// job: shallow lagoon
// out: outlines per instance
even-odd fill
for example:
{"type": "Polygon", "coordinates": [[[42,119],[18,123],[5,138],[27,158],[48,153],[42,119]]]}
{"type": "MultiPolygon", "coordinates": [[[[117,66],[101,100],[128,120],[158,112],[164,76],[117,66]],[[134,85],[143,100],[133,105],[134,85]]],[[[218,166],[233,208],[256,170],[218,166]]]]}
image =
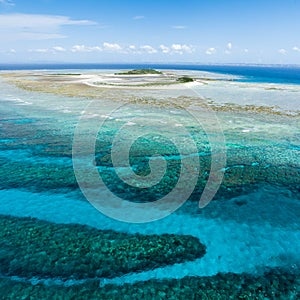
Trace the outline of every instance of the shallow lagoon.
{"type": "MultiPolygon", "coordinates": [[[[118,276],[94,277],[100,290],[107,288],[106,294],[110,295],[109,289],[121,291],[125,283],[132,284],[151,279],[158,280],[151,284],[158,293],[164,283],[170,288],[175,284],[165,280],[174,278],[178,280],[186,276],[218,276],[229,272],[255,278],[267,282],[271,274],[294,282],[286,287],[266,285],[287,299],[296,299],[299,288],[299,268],[298,249],[300,242],[299,218],[300,214],[299,193],[299,149],[300,145],[299,126],[299,87],[281,85],[272,90],[268,84],[231,83],[227,81],[208,81],[192,88],[181,87],[176,89],[125,89],[117,90],[103,89],[83,91],[80,97],[73,95],[75,89],[60,91],[55,81],[56,95],[47,82],[42,88],[31,85],[31,91],[20,89],[1,79],[1,114],[1,214],[22,217],[33,217],[55,223],[74,223],[88,225],[98,229],[134,234],[159,234],[168,233],[196,237],[207,248],[204,257],[181,256],[181,263],[166,265],[158,263],[150,270],[133,272],[128,268],[128,274],[118,276]],[[192,134],[198,150],[197,156],[202,168],[194,191],[187,202],[178,210],[164,219],[144,224],[125,223],[108,218],[96,210],[84,197],[78,187],[72,168],[72,144],[74,131],[82,115],[93,126],[98,118],[106,121],[103,131],[99,133],[95,166],[106,179],[106,183],[118,195],[126,194],[127,199],[137,201],[150,201],[175,185],[181,157],[171,144],[156,142],[154,134],[139,144],[133,145],[131,162],[142,175],[149,174],[148,160],[151,155],[163,152],[170,162],[169,179],[149,192],[133,190],[121,185],[112,168],[110,154],[111,135],[125,124],[126,136],[130,136],[140,129],[131,119],[143,113],[145,109],[152,114],[153,118],[161,122],[168,133],[176,138],[181,126],[187,127],[192,134]],[[213,201],[203,209],[198,209],[198,201],[207,179],[210,165],[210,150],[205,132],[184,114],[180,116],[180,110],[177,106],[179,99],[184,107],[197,104],[202,108],[209,107],[214,111],[220,121],[226,141],[227,164],[224,168],[224,179],[213,201]],[[94,100],[100,104],[101,111],[87,113],[87,106],[94,100]],[[131,104],[112,116],[111,111],[115,104],[131,104]],[[283,106],[272,107],[280,103],[289,97],[283,106]],[[256,105],[247,108],[244,104],[256,105]]],[[[3,276],[12,288],[18,281],[26,284],[39,283],[36,289],[47,285],[52,294],[55,287],[76,284],[89,284],[72,278],[66,279],[58,274],[54,278],[22,273],[16,268],[3,276]]],[[[242,294],[247,292],[252,283],[241,288],[235,286],[233,277],[224,275],[234,290],[242,294]]],[[[104,187],[99,195],[109,202],[110,196],[104,187]]],[[[40,264],[39,259],[30,256],[30,250],[26,259],[32,259],[32,264],[40,264]]],[[[148,129],[152,123],[149,119],[145,125],[148,129]]],[[[211,282],[218,281],[219,277],[211,277],[211,282]]],[[[135,251],[126,247],[119,251],[135,251]]],[[[196,289],[191,285],[187,294],[196,289]]],[[[61,241],[67,247],[69,241],[61,241]]],[[[211,287],[203,292],[211,293],[211,287]]],[[[188,141],[183,148],[189,149],[188,141]]],[[[260,293],[266,293],[263,286],[260,293]]],[[[2,257],[8,256],[3,251],[2,257]]]]}

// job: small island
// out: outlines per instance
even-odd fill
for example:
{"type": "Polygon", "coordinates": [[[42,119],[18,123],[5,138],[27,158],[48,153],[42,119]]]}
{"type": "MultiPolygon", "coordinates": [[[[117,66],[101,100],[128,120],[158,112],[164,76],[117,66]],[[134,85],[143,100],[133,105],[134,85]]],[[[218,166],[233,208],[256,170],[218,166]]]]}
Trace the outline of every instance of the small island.
{"type": "Polygon", "coordinates": [[[176,79],[176,81],[180,83],[182,83],[193,82],[194,80],[194,79],[188,76],[183,76],[176,79]]]}
{"type": "Polygon", "coordinates": [[[163,73],[154,69],[133,69],[135,70],[130,70],[125,72],[115,73],[115,75],[143,75],[148,74],[155,75],[159,75],[163,74],[163,73]]]}
{"type": "MultiPolygon", "coordinates": [[[[92,89],[96,87],[106,89],[114,88],[123,89],[168,89],[181,89],[184,85],[191,86],[190,84],[197,84],[199,77],[194,77],[188,73],[179,73],[172,71],[164,71],[147,68],[141,68],[143,69],[121,70],[115,73],[103,73],[99,74],[91,73],[67,73],[62,71],[58,73],[46,72],[42,74],[43,75],[29,72],[28,74],[10,74],[2,75],[20,87],[32,91],[34,90],[38,91],[60,93],[62,90],[64,94],[73,95],[78,95],[74,91],[75,86],[80,95],[83,91],[85,93],[89,90],[88,95],[97,94],[97,90],[92,89]]],[[[205,78],[201,81],[206,82],[205,78]]]]}

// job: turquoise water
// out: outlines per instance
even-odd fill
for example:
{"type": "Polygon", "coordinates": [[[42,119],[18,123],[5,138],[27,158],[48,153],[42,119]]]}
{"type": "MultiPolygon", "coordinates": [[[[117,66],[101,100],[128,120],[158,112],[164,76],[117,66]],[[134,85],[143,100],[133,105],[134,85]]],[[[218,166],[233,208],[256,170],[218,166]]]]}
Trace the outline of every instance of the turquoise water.
{"type": "MultiPolygon", "coordinates": [[[[148,118],[141,132],[152,133],[137,139],[131,148],[130,164],[137,175],[146,176],[152,172],[148,161],[156,161],[154,155],[163,155],[167,162],[167,171],[159,183],[150,188],[132,187],[121,180],[117,175],[128,176],[130,169],[124,164],[115,169],[111,156],[113,138],[124,125],[123,141],[139,133],[140,128],[132,118],[144,115],[143,107],[136,105],[110,115],[113,105],[105,99],[98,99],[101,109],[88,116],[86,112],[91,99],[68,97],[20,90],[1,81],[0,112],[0,200],[0,215],[13,217],[12,226],[29,240],[32,246],[18,242],[17,234],[11,236],[4,224],[0,253],[1,265],[1,289],[15,291],[10,294],[11,300],[26,295],[51,299],[58,293],[65,299],[71,299],[74,286],[82,292],[82,299],[92,299],[88,292],[101,293],[101,298],[114,299],[121,295],[132,295],[132,299],[140,299],[143,289],[149,293],[144,299],[167,299],[167,291],[175,291],[168,299],[182,299],[198,293],[203,280],[218,284],[223,280],[230,288],[229,295],[243,295],[252,293],[249,299],[264,299],[297,299],[299,292],[300,201],[299,118],[283,115],[253,113],[241,110],[237,112],[221,111],[217,112],[225,136],[227,162],[224,168],[224,179],[212,202],[201,210],[197,204],[208,178],[211,160],[209,141],[202,127],[179,110],[147,107],[148,118]],[[90,130],[96,126],[99,117],[106,121],[97,135],[95,160],[88,162],[114,194],[134,203],[150,203],[169,193],[177,184],[183,160],[187,157],[195,157],[200,163],[200,172],[188,201],[180,208],[165,218],[148,223],[137,224],[118,221],[102,214],[87,201],[78,185],[73,169],[72,152],[74,134],[83,114],[88,122],[84,132],[89,137],[90,130]],[[95,245],[88,239],[76,245],[76,232],[88,237],[90,228],[100,230],[90,236],[106,236],[95,245]],[[197,148],[195,153],[184,133],[179,130],[181,126],[186,127],[197,148]],[[137,289],[138,285],[152,278],[152,295],[147,289],[147,284],[137,289]],[[186,289],[178,288],[186,276],[192,276],[186,289]],[[163,121],[164,132],[157,132],[153,119],[156,123],[163,121]],[[73,235],[67,236],[57,224],[63,224],[73,235]],[[185,157],[175,146],[179,140],[183,146],[185,157]],[[195,238],[205,247],[205,254],[200,250],[195,238]],[[36,218],[36,227],[33,223],[22,217],[36,218]],[[87,225],[91,227],[74,227],[69,224],[87,225]],[[162,240],[158,239],[164,234],[173,234],[162,240]],[[143,239],[151,242],[148,250],[143,239]],[[163,133],[172,138],[172,142],[163,137],[163,133]],[[241,277],[231,277],[230,272],[241,277]],[[163,290],[166,296],[158,295],[163,290]],[[82,253],[76,256],[78,248],[82,253]]],[[[100,199],[108,204],[114,199],[104,186],[96,190],[100,199]]],[[[94,182],[88,167],[84,166],[84,175],[88,187],[93,187],[94,182]]],[[[213,285],[204,290],[207,294],[216,292],[213,285]]],[[[141,214],[151,215],[151,210],[141,210],[141,214]]],[[[225,300],[228,295],[220,294],[225,300]]],[[[296,95],[295,102],[300,102],[296,95]]]]}

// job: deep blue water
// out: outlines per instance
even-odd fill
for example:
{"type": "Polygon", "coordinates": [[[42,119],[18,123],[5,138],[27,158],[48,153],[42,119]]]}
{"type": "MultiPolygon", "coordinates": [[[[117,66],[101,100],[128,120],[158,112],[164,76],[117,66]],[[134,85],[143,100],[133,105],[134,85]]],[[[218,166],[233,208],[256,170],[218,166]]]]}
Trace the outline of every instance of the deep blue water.
{"type": "Polygon", "coordinates": [[[167,69],[188,70],[195,70],[213,72],[235,75],[244,77],[238,81],[255,82],[277,83],[290,84],[300,84],[300,66],[296,65],[221,65],[177,64],[2,64],[0,66],[0,70],[41,70],[70,69],[122,69],[145,68],[167,69]]]}

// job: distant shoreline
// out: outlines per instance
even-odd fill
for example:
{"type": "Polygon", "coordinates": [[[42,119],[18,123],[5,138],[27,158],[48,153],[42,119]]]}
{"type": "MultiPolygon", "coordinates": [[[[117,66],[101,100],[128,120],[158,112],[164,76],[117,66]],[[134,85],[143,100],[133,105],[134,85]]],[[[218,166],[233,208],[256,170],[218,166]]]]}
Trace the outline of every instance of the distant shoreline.
{"type": "Polygon", "coordinates": [[[236,76],[204,71],[174,70],[166,70],[158,75],[115,75],[114,69],[94,70],[73,70],[27,71],[12,71],[0,72],[3,80],[20,88],[32,92],[49,93],[64,96],[97,99],[105,98],[114,101],[121,101],[127,103],[151,104],[153,99],[162,99],[155,105],[172,107],[178,105],[182,107],[187,107],[191,105],[209,107],[216,111],[232,111],[274,114],[292,117],[299,117],[300,109],[299,97],[300,91],[300,84],[266,83],[254,80],[248,82],[236,76]],[[193,82],[178,83],[177,79],[186,76],[193,78],[193,82]]]}
{"type": "Polygon", "coordinates": [[[0,64],[0,72],[9,71],[37,71],[44,70],[42,71],[65,70],[112,70],[125,70],[147,68],[153,68],[159,70],[175,70],[202,71],[244,77],[244,79],[239,81],[250,82],[272,83],[295,84],[300,85],[300,65],[266,65],[244,64],[189,64],[180,63],[156,64],[152,63],[128,64],[121,63],[119,64],[115,63],[109,64],[93,64],[89,63],[85,64],[77,63],[65,63],[67,64],[57,63],[52,64],[50,63],[35,63],[33,64],[0,64]]]}

